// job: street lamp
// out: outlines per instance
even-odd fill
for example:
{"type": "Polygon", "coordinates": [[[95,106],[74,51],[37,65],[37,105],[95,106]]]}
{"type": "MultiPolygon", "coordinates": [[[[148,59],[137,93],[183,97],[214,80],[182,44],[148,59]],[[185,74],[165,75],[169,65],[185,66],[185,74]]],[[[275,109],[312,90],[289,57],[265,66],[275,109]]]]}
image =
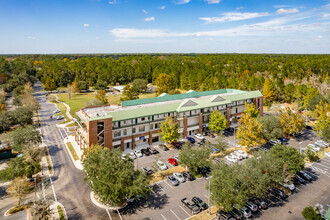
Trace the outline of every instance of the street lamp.
{"type": "Polygon", "coordinates": [[[213,177],[211,176],[207,178],[208,180],[208,211],[207,212],[209,216],[211,214],[210,209],[211,206],[210,201],[210,179],[213,177]]]}

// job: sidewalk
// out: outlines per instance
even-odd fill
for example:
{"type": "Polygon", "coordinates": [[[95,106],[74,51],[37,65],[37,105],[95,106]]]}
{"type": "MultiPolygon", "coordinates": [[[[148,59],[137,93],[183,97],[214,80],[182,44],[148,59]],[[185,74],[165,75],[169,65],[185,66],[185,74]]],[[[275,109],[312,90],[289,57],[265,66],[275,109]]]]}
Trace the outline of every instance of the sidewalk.
{"type": "Polygon", "coordinates": [[[74,136],[68,136],[64,141],[68,151],[71,159],[73,163],[77,169],[83,170],[83,166],[81,160],[81,158],[83,154],[83,149],[82,151],[76,142],[74,136]],[[69,148],[66,143],[69,142],[72,144],[72,145],[79,159],[80,160],[74,160],[74,159],[71,153],[69,148]]]}

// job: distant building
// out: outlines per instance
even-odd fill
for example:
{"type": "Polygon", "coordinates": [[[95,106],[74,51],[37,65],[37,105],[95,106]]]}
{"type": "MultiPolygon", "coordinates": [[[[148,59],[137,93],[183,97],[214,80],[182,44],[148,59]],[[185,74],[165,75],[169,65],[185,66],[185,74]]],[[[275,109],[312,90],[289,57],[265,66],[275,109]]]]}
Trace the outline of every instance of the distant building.
{"type": "Polygon", "coordinates": [[[240,118],[245,106],[245,102],[255,104],[261,115],[263,115],[263,96],[260,91],[244,91],[232,89],[222,89],[220,90],[206,91],[202,92],[190,91],[184,94],[169,95],[165,93],[158,97],[136,100],[124,101],[119,105],[110,105],[95,107],[87,107],[82,109],[76,113],[80,119],[77,123],[81,126],[76,132],[75,139],[82,149],[94,144],[98,144],[112,149],[119,148],[123,151],[126,149],[133,149],[137,146],[148,145],[161,141],[159,135],[161,122],[168,116],[172,117],[175,121],[179,122],[179,130],[180,136],[184,138],[190,135],[208,130],[208,124],[210,115],[213,110],[217,110],[227,117],[227,127],[240,118]]]}
{"type": "Polygon", "coordinates": [[[112,90],[118,93],[122,94],[123,90],[125,86],[115,86],[111,88],[113,89],[112,90]]]}

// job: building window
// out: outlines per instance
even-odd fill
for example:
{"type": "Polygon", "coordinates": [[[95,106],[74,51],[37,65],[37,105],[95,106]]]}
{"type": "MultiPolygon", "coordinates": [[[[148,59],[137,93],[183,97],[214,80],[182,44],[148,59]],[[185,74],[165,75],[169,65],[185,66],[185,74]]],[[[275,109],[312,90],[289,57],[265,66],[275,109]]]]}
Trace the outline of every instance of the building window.
{"type": "Polygon", "coordinates": [[[142,116],[141,121],[145,121],[145,117],[143,117],[142,116]]]}
{"type": "Polygon", "coordinates": [[[153,128],[153,124],[150,124],[150,130],[154,129],[153,128]]]}
{"type": "Polygon", "coordinates": [[[121,131],[114,131],[114,137],[117,137],[121,136],[121,131]]]}
{"type": "Polygon", "coordinates": [[[126,126],[127,122],[126,120],[122,122],[124,123],[122,124],[125,124],[126,126]]]}
{"type": "Polygon", "coordinates": [[[140,126],[139,128],[139,132],[144,132],[145,130],[145,126],[140,126]]]}
{"type": "Polygon", "coordinates": [[[238,108],[236,108],[236,113],[238,113],[238,108]]]}
{"type": "Polygon", "coordinates": [[[164,114],[164,117],[166,117],[166,114],[164,114]]]}
{"type": "Polygon", "coordinates": [[[133,134],[137,131],[136,130],[135,128],[132,128],[132,132],[133,134]]]}
{"type": "Polygon", "coordinates": [[[123,135],[127,135],[127,129],[124,129],[123,131],[123,135]]]}

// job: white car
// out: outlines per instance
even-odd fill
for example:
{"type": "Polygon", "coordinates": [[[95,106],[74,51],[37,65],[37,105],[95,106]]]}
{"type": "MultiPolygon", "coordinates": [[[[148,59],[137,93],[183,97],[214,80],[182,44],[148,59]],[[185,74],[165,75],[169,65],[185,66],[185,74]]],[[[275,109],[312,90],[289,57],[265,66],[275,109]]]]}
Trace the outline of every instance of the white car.
{"type": "Polygon", "coordinates": [[[236,150],[238,151],[234,151],[236,152],[241,155],[242,155],[244,159],[247,159],[248,158],[248,154],[241,150],[236,150]]]}
{"type": "Polygon", "coordinates": [[[330,152],[325,152],[325,156],[330,157],[330,152]]]}
{"type": "Polygon", "coordinates": [[[286,181],[285,179],[283,184],[281,183],[279,183],[279,184],[288,189],[291,191],[294,191],[296,187],[295,186],[293,183],[287,180],[286,181]]]}
{"type": "Polygon", "coordinates": [[[122,153],[121,156],[122,159],[125,160],[127,155],[128,154],[122,153]]]}
{"type": "Polygon", "coordinates": [[[243,156],[238,153],[234,151],[234,153],[233,151],[230,155],[230,157],[237,159],[235,160],[242,160],[243,158],[243,156]]]}
{"type": "Polygon", "coordinates": [[[60,120],[64,119],[64,116],[60,115],[61,116],[57,116],[56,119],[56,120],[60,120]]]}
{"type": "Polygon", "coordinates": [[[203,140],[205,139],[203,135],[198,133],[199,134],[195,134],[194,137],[198,139],[203,140]]]}
{"type": "Polygon", "coordinates": [[[317,146],[313,144],[310,144],[306,146],[309,147],[312,151],[316,152],[320,151],[320,147],[317,146]]]}
{"type": "Polygon", "coordinates": [[[58,109],[54,111],[53,114],[56,114],[62,112],[58,109]]]}
{"type": "Polygon", "coordinates": [[[177,155],[172,157],[177,160],[178,161],[179,161],[179,157],[177,155]]]}
{"type": "Polygon", "coordinates": [[[143,155],[141,151],[139,150],[135,150],[134,152],[137,157],[143,157],[143,155]]]}
{"type": "Polygon", "coordinates": [[[327,147],[330,145],[324,141],[320,140],[319,140],[315,142],[315,144],[321,147],[327,147]]]}
{"type": "Polygon", "coordinates": [[[186,181],[184,177],[182,176],[183,175],[177,172],[174,172],[173,175],[180,183],[182,183],[186,181]]]}
{"type": "Polygon", "coordinates": [[[157,165],[160,169],[161,170],[165,170],[169,168],[161,161],[157,161],[157,165]]]}
{"type": "Polygon", "coordinates": [[[229,161],[235,163],[239,161],[237,159],[232,157],[233,156],[228,155],[224,157],[229,161]]]}
{"type": "Polygon", "coordinates": [[[131,153],[130,151],[129,156],[131,159],[136,159],[136,155],[132,152],[131,153]]]}

